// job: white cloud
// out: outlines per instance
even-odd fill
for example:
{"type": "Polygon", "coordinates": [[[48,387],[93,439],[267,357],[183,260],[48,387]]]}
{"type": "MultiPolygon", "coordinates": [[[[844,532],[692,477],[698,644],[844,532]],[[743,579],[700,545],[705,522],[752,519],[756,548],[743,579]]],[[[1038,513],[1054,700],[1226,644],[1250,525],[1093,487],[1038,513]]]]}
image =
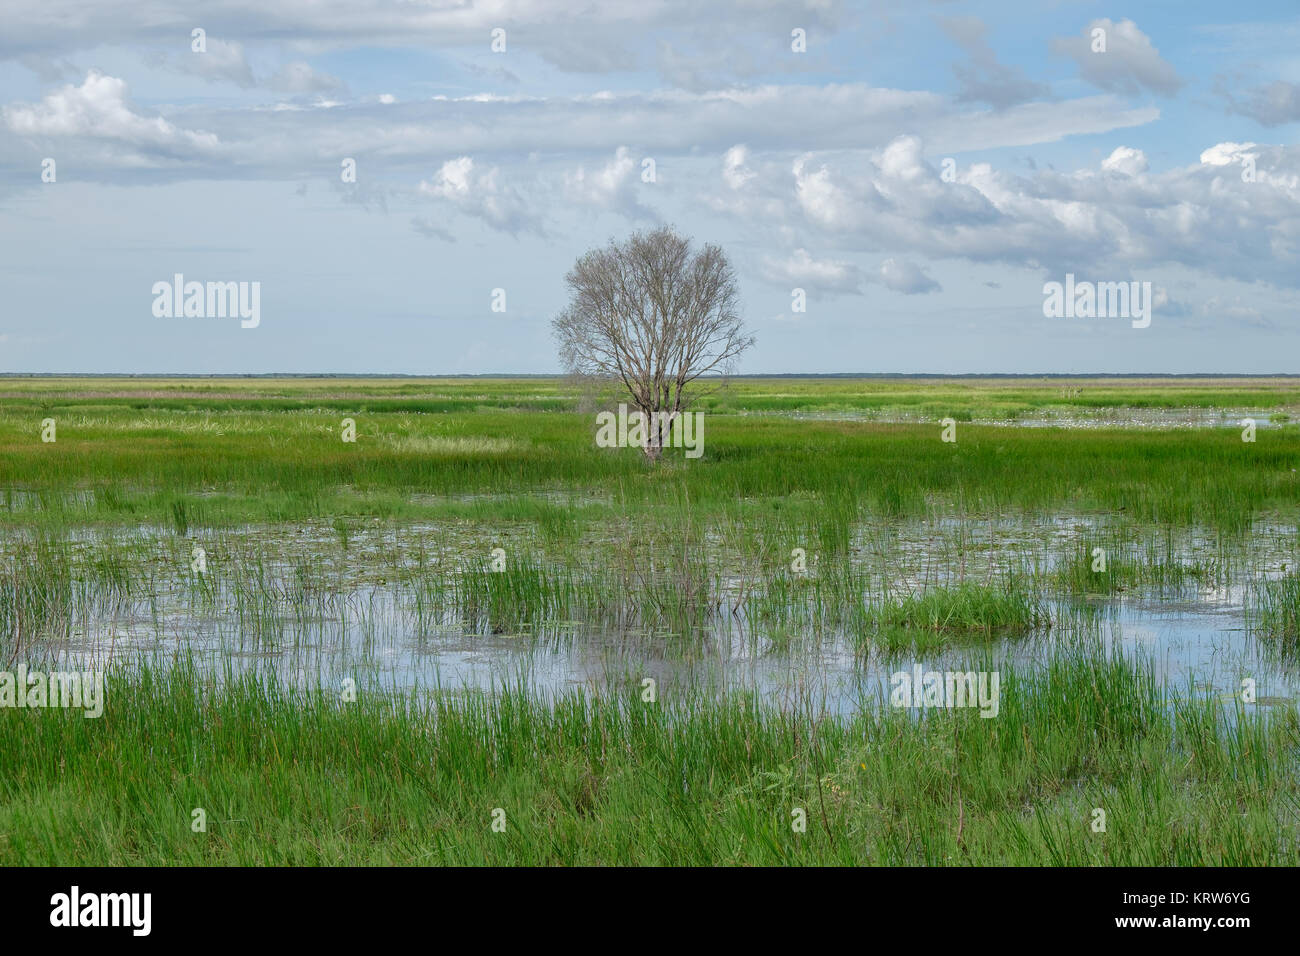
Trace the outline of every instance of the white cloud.
{"type": "Polygon", "coordinates": [[[470,177],[473,173],[474,163],[471,157],[461,157],[445,162],[431,183],[421,182],[419,188],[421,192],[456,202],[468,197],[470,190],[470,177]]]}
{"type": "Polygon", "coordinates": [[[838,294],[861,294],[862,272],[858,267],[848,262],[828,259],[816,260],[804,249],[800,248],[784,259],[765,257],[763,264],[766,278],[779,284],[804,288],[809,295],[815,297],[838,294]]]}
{"type": "Polygon", "coordinates": [[[716,188],[711,184],[700,198],[704,207],[729,216],[775,224],[775,231],[780,238],[790,239],[790,230],[784,221],[788,197],[783,179],[788,176],[789,164],[772,159],[754,160],[745,145],[734,145],[723,154],[721,165],[721,184],[716,188]]]}
{"type": "Polygon", "coordinates": [[[1141,150],[1120,145],[1101,164],[1103,170],[1119,173],[1128,176],[1135,176],[1147,172],[1149,164],[1145,155],[1141,150]]]}
{"type": "Polygon", "coordinates": [[[637,187],[641,185],[641,164],[625,146],[620,146],[610,162],[589,173],[584,165],[565,177],[565,195],[570,201],[602,210],[616,211],[634,219],[653,219],[655,215],[638,200],[637,187]]]}
{"type": "Polygon", "coordinates": [[[794,162],[795,195],[801,209],[808,218],[821,227],[834,231],[842,231],[855,228],[861,223],[861,206],[855,204],[847,193],[833,181],[830,169],[825,164],[814,170],[808,169],[812,157],[801,157],[794,162]]]}
{"type": "MultiPolygon", "coordinates": [[[[742,181],[753,157],[791,149],[792,143],[816,143],[823,149],[872,149],[887,146],[900,128],[910,130],[933,150],[962,151],[1053,141],[1072,134],[1096,133],[1148,122],[1158,114],[1149,109],[1127,110],[1110,97],[1094,97],[1059,105],[1034,103],[995,112],[957,110],[946,97],[924,92],[881,90],[855,84],[839,86],[768,86],[700,94],[672,91],[541,97],[480,94],[458,97],[442,96],[387,104],[371,100],[349,103],[347,110],[330,112],[298,103],[270,107],[186,106],[186,121],[214,132],[229,149],[226,159],[244,175],[253,168],[270,178],[293,177],[324,154],[362,155],[380,158],[386,166],[421,167],[453,143],[462,154],[525,155],[535,152],[609,154],[630,143],[652,142],[661,166],[664,157],[707,151],[723,152],[745,143],[745,165],[734,172],[742,181]]],[[[220,177],[224,171],[211,167],[210,174],[220,177]]]]}
{"type": "Polygon", "coordinates": [[[890,257],[883,262],[880,269],[881,279],[887,288],[905,294],[922,294],[941,290],[939,283],[931,278],[919,267],[909,261],[890,257]]]}
{"type": "Polygon", "coordinates": [[[494,229],[514,235],[524,232],[544,233],[540,216],[530,210],[517,189],[498,185],[498,169],[479,170],[471,157],[463,156],[444,162],[432,181],[422,181],[417,188],[420,193],[448,203],[463,214],[481,219],[494,229]]]}
{"type": "Polygon", "coordinates": [[[747,148],[743,145],[738,144],[727,150],[723,158],[723,180],[731,190],[740,190],[750,179],[754,178],[755,173],[746,167],[748,152],[747,148]]]}
{"type": "Polygon", "coordinates": [[[1200,162],[1207,165],[1220,166],[1231,164],[1239,164],[1243,158],[1252,157],[1258,157],[1258,153],[1248,152],[1257,145],[1252,142],[1241,144],[1230,142],[1223,142],[1207,149],[1200,154],[1200,162]]]}
{"type": "MultiPolygon", "coordinates": [[[[80,86],[68,85],[44,97],[40,104],[8,106],[2,110],[6,125],[15,133],[26,136],[78,137],[110,142],[132,147],[131,154],[137,156],[141,152],[206,155],[219,146],[218,138],[210,133],[181,129],[159,116],[149,117],[133,111],[128,101],[127,85],[123,80],[92,70],[80,86]]],[[[120,151],[113,154],[119,160],[124,154],[120,151]]]]}
{"type": "Polygon", "coordinates": [[[1293,287],[1300,284],[1294,265],[1300,246],[1300,149],[1260,146],[1256,182],[1243,182],[1236,167],[1211,163],[1242,154],[1237,144],[1222,144],[1205,152],[1206,161],[1151,174],[1141,151],[1120,147],[1098,168],[1066,173],[1039,169],[1026,176],[983,164],[958,167],[955,183],[943,182],[937,169],[924,159],[918,139],[902,137],[870,158],[802,155],[786,171],[764,164],[742,193],[766,197],[764,202],[715,203],[713,208],[732,213],[758,235],[778,227],[801,231],[819,243],[848,249],[1012,265],[1048,271],[1121,275],[1166,264],[1180,264],[1221,277],[1293,287]]]}
{"type": "Polygon", "coordinates": [[[1099,88],[1111,92],[1134,95],[1143,90],[1169,95],[1176,93],[1185,83],[1174,68],[1160,56],[1159,51],[1133,21],[1126,19],[1116,23],[1108,18],[1092,20],[1080,36],[1054,39],[1053,50],[1075,61],[1083,78],[1099,88]],[[1093,30],[1104,30],[1105,52],[1094,51],[1093,30]]]}

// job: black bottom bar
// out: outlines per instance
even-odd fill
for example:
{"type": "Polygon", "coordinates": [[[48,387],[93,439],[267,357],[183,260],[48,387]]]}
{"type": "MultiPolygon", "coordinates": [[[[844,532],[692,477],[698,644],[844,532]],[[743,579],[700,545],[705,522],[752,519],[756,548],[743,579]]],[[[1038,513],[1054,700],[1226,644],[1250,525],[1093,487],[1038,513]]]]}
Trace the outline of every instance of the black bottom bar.
{"type": "Polygon", "coordinates": [[[1043,941],[1107,938],[1184,939],[1195,936],[1228,945],[1257,930],[1281,932],[1294,913],[1294,870],[1067,869],[784,871],[537,870],[189,869],[9,869],[0,872],[6,944],[32,937],[112,938],[126,942],[200,940],[206,944],[284,939],[298,944],[370,942],[395,934],[454,934],[493,943],[515,932],[552,940],[576,932],[581,939],[602,928],[664,943],[708,925],[731,942],[784,929],[815,939],[822,928],[841,935],[847,922],[865,944],[883,930],[946,946],[987,943],[999,938],[1030,942],[1022,933],[1044,932],[1043,941]]]}

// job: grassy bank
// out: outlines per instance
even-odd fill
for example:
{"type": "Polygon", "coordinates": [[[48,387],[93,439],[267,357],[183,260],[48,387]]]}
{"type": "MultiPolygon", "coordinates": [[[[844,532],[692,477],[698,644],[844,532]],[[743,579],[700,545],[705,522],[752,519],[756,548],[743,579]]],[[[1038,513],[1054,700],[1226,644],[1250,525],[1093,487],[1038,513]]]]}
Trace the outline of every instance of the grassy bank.
{"type": "Polygon", "coordinates": [[[361,692],[356,703],[339,703],[337,691],[301,693],[269,679],[241,678],[220,688],[187,667],[113,675],[99,720],[59,710],[0,710],[0,864],[830,864],[1123,864],[1239,865],[1296,864],[1299,784],[1293,771],[1300,730],[1294,709],[1258,710],[1197,697],[1167,695],[1143,664],[1079,649],[1060,653],[1033,675],[1002,669],[999,714],[985,719],[972,709],[883,709],[843,719],[775,709],[751,698],[685,698],[643,703],[635,686],[623,696],[539,701],[517,690],[493,696],[389,696],[361,692]],[[206,813],[207,833],[191,829],[196,807],[206,813]],[[504,809],[505,831],[491,829],[496,808],[504,809]],[[796,808],[806,813],[807,832],[795,832],[796,808]],[[1105,832],[1094,831],[1097,808],[1105,810],[1105,832]]]}

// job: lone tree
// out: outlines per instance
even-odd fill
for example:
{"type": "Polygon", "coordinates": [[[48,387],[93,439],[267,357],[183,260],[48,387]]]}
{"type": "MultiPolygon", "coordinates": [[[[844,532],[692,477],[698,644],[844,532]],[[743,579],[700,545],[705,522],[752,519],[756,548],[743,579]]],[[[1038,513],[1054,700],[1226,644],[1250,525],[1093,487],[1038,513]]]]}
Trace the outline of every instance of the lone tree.
{"type": "Polygon", "coordinates": [[[571,293],[570,305],[552,321],[562,363],[572,375],[621,382],[644,417],[647,439],[643,449],[650,462],[659,460],[664,439],[679,416],[701,392],[687,386],[705,374],[729,374],[737,357],[755,341],[746,333],[740,316],[735,274],[721,247],[709,243],[694,252],[689,241],[670,227],[661,227],[591,251],[579,258],[565,279],[571,293]]]}

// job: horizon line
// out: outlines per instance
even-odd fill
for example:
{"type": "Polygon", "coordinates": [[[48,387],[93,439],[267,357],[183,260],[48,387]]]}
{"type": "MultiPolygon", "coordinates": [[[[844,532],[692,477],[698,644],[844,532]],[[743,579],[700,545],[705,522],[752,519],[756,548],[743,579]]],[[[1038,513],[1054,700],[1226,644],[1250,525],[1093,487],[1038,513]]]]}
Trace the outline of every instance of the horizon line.
{"type": "MultiPolygon", "coordinates": [[[[283,378],[360,379],[457,379],[468,378],[501,379],[539,378],[563,379],[570,376],[563,372],[529,373],[483,372],[479,373],[283,372],[72,372],[20,372],[0,371],[0,378],[95,378],[194,379],[244,378],[265,379],[283,378]]],[[[796,378],[955,378],[959,379],[1000,378],[1100,378],[1123,379],[1156,378],[1182,379],[1193,378],[1300,378],[1300,373],[1272,372],[1219,372],[952,372],[809,372],[736,374],[724,376],[729,379],[796,378]]]]}

